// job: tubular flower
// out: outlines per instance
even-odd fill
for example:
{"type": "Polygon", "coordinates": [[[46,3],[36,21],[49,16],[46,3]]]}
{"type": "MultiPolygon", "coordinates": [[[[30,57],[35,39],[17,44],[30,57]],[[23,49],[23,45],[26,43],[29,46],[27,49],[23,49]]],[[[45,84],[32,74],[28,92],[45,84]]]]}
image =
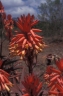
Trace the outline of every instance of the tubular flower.
{"type": "Polygon", "coordinates": [[[4,19],[4,25],[6,32],[6,37],[7,35],[8,39],[11,39],[12,35],[13,23],[13,22],[12,18],[10,14],[7,16],[7,17],[6,19],[6,15],[5,13],[3,17],[4,19]]]}
{"type": "Polygon", "coordinates": [[[23,96],[38,96],[38,93],[41,91],[42,87],[42,82],[39,82],[39,81],[38,77],[37,77],[33,75],[28,75],[30,76],[26,77],[24,81],[22,81],[23,86],[24,84],[25,89],[21,90],[25,93],[24,94],[23,96]]]}
{"type": "Polygon", "coordinates": [[[13,53],[13,55],[18,55],[24,57],[26,53],[26,50],[29,48],[33,49],[37,52],[43,51],[42,50],[42,49],[45,45],[43,41],[42,42],[42,37],[37,35],[36,32],[40,32],[43,30],[32,28],[32,27],[38,23],[38,20],[34,20],[34,16],[32,15],[31,17],[30,14],[29,14],[26,16],[24,15],[19,18],[18,17],[18,21],[16,23],[18,27],[21,31],[21,33],[16,35],[11,41],[10,43],[10,47],[9,50],[10,48],[10,53],[13,53]]]}
{"type": "Polygon", "coordinates": [[[56,96],[58,95],[59,96],[63,96],[63,76],[61,71],[56,69],[51,66],[50,65],[47,69],[46,74],[44,76],[45,80],[48,81],[48,86],[50,90],[49,91],[50,96],[52,94],[56,96]]]}
{"type": "Polygon", "coordinates": [[[12,83],[8,80],[9,76],[10,75],[6,72],[0,69],[0,91],[5,90],[10,91],[9,87],[13,86],[12,85],[12,83]]]}

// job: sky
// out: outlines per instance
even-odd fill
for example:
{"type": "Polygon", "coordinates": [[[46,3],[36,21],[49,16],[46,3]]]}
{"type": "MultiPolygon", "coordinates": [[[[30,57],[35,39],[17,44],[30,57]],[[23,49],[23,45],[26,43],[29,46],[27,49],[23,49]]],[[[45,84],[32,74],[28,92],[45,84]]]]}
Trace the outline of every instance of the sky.
{"type": "Polygon", "coordinates": [[[26,14],[26,16],[29,12],[32,16],[33,13],[36,17],[38,14],[38,9],[37,9],[39,5],[40,7],[40,4],[45,2],[45,0],[1,0],[2,3],[5,9],[5,11],[7,14],[11,14],[13,18],[14,17],[17,17],[21,15],[26,14]]]}

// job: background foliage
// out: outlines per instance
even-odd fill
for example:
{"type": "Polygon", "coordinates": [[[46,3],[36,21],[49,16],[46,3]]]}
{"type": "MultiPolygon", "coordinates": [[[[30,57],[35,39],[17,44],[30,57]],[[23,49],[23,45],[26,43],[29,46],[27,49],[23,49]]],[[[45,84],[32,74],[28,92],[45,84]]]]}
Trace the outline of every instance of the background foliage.
{"type": "Polygon", "coordinates": [[[40,29],[41,29],[45,32],[42,33],[43,35],[49,37],[50,36],[54,37],[52,36],[59,38],[61,38],[63,35],[63,1],[61,0],[46,0],[46,3],[41,3],[39,7],[38,8],[39,11],[38,18],[40,21],[38,25],[36,26],[39,27],[40,27],[40,29]]]}

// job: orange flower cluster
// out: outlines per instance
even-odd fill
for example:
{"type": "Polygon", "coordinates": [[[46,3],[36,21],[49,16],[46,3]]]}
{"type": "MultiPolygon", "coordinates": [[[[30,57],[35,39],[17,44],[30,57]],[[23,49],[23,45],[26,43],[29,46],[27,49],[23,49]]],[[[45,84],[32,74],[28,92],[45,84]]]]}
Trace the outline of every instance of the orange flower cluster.
{"type": "Polygon", "coordinates": [[[29,76],[25,78],[25,80],[21,83],[24,85],[25,89],[21,90],[25,93],[24,94],[23,96],[38,96],[38,93],[41,91],[42,87],[42,82],[39,82],[39,81],[38,77],[37,77],[33,75],[29,75],[29,76]]]}
{"type": "Polygon", "coordinates": [[[18,55],[24,57],[26,53],[26,51],[28,48],[33,49],[37,52],[35,53],[42,51],[42,49],[44,46],[45,45],[43,41],[42,42],[42,37],[37,35],[36,32],[40,32],[43,30],[32,28],[32,27],[38,23],[38,20],[34,20],[34,16],[32,15],[31,17],[30,14],[29,14],[26,16],[24,15],[19,18],[18,17],[18,22],[16,22],[16,23],[18,27],[21,31],[21,33],[16,35],[11,41],[10,43],[10,47],[9,50],[10,48],[10,53],[12,53],[14,55],[18,55]]]}
{"type": "Polygon", "coordinates": [[[5,90],[10,91],[9,87],[13,86],[12,85],[12,83],[8,80],[9,78],[9,74],[6,72],[0,69],[0,91],[5,90]]]}
{"type": "Polygon", "coordinates": [[[13,22],[12,18],[10,14],[7,16],[7,17],[6,19],[6,15],[5,13],[3,19],[4,17],[4,25],[6,32],[6,37],[7,35],[8,39],[11,39],[12,35],[13,23],[13,22]]]}
{"type": "Polygon", "coordinates": [[[50,96],[52,94],[56,96],[63,96],[63,77],[62,72],[58,70],[51,66],[49,66],[46,71],[46,74],[44,76],[45,80],[48,81],[48,87],[50,88],[49,92],[50,96]]]}

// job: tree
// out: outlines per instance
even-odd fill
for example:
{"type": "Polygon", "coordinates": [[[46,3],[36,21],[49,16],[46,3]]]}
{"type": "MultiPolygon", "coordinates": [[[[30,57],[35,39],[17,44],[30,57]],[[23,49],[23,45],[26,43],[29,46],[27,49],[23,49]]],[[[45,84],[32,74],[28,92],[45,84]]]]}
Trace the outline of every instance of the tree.
{"type": "Polygon", "coordinates": [[[49,21],[49,23],[50,23],[48,28],[51,30],[53,31],[51,32],[57,31],[56,36],[58,34],[59,35],[60,34],[61,36],[61,32],[58,31],[62,30],[63,20],[63,4],[61,0],[46,0],[46,3],[41,3],[41,5],[37,8],[39,9],[39,13],[38,17],[40,20],[41,21],[45,21],[45,22],[49,21]]]}
{"type": "Polygon", "coordinates": [[[41,4],[38,8],[40,13],[39,16],[39,18],[41,21],[48,20],[51,22],[51,21],[56,20],[60,18],[61,20],[63,18],[62,14],[63,15],[62,9],[63,11],[63,5],[62,7],[63,4],[59,1],[61,0],[46,0],[46,3],[41,3],[41,4]]]}

